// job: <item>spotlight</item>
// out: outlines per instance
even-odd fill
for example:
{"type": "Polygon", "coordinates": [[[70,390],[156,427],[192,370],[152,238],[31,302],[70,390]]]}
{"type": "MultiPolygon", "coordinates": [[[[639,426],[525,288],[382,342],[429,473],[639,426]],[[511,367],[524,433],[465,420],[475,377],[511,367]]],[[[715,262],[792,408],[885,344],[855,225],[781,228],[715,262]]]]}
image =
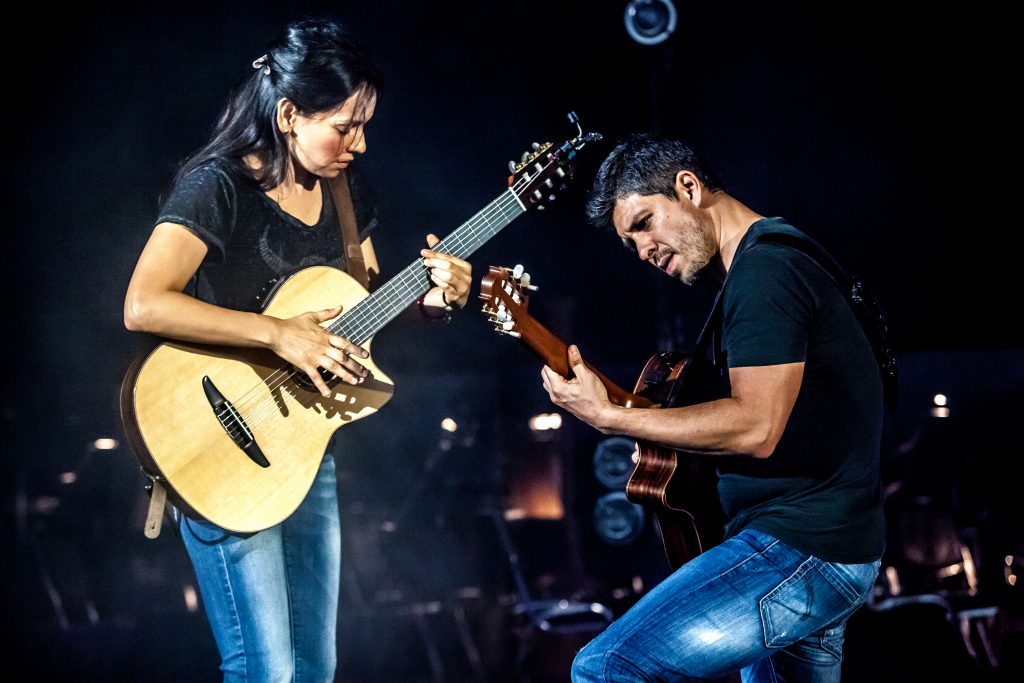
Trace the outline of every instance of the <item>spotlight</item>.
{"type": "Polygon", "coordinates": [[[643,529],[644,517],[644,512],[641,506],[629,501],[624,492],[616,491],[600,497],[595,504],[593,518],[596,532],[602,540],[609,544],[618,546],[630,544],[637,539],[643,529]]]}
{"type": "Polygon", "coordinates": [[[665,41],[676,29],[677,15],[676,8],[671,0],[631,0],[625,10],[624,21],[627,32],[635,42],[645,45],[654,45],[665,41]]]}

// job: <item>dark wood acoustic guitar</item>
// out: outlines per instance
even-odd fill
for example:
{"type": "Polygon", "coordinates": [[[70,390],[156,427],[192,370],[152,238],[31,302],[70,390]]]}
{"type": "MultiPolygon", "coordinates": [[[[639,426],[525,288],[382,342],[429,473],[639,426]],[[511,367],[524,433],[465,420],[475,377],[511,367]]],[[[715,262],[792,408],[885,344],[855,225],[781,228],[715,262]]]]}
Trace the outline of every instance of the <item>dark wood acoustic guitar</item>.
{"type": "MultiPolygon", "coordinates": [[[[653,512],[670,567],[674,570],[721,540],[723,518],[714,486],[714,469],[705,465],[700,455],[671,449],[649,442],[639,441],[634,455],[635,467],[626,485],[627,498],[653,512]]],[[[483,301],[483,311],[490,318],[498,332],[517,338],[544,363],[567,379],[574,376],[567,359],[567,344],[528,313],[529,292],[537,289],[520,265],[513,268],[491,266],[482,279],[479,298],[483,301]]],[[[691,404],[720,397],[723,393],[719,371],[708,363],[696,363],[686,354],[667,352],[653,355],[645,365],[632,392],[625,390],[585,361],[586,366],[600,378],[613,404],[630,408],[654,408],[691,404]]]]}

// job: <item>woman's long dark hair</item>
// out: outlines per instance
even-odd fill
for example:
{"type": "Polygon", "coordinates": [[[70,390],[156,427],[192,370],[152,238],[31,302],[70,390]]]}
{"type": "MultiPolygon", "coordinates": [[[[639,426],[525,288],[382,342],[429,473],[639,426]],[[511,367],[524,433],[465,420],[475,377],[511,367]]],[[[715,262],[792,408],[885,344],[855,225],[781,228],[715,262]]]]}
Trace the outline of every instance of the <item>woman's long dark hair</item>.
{"type": "Polygon", "coordinates": [[[251,177],[264,191],[278,186],[286,179],[289,167],[289,154],[285,136],[276,126],[276,106],[283,97],[289,99],[303,115],[334,111],[353,94],[362,93],[368,101],[380,91],[380,78],[365,48],[334,21],[325,19],[306,19],[289,24],[281,36],[268,46],[266,54],[253,62],[253,72],[233,90],[208,143],[184,161],[175,178],[176,182],[192,171],[215,158],[232,166],[244,177],[251,177]],[[242,160],[250,153],[260,161],[260,168],[254,170],[242,160]]]}

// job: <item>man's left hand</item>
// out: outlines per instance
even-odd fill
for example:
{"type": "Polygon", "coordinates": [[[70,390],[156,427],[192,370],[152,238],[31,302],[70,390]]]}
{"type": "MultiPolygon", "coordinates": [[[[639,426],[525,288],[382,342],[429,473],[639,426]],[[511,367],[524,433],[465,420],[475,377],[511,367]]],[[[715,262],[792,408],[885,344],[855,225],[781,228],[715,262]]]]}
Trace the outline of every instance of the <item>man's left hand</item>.
{"type": "Polygon", "coordinates": [[[568,361],[575,377],[571,380],[567,380],[547,365],[543,367],[541,372],[543,384],[554,404],[567,410],[581,420],[604,433],[611,433],[609,417],[617,408],[609,401],[607,391],[600,379],[585,365],[578,347],[571,344],[568,349],[568,361]]]}

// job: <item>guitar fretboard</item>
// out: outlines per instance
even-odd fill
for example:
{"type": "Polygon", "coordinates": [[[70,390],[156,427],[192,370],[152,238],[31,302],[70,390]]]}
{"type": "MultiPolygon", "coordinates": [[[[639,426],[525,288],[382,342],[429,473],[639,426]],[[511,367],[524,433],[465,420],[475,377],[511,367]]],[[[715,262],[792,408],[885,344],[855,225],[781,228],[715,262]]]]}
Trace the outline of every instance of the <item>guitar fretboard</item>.
{"type": "MultiPolygon", "coordinates": [[[[428,271],[419,259],[406,266],[402,271],[360,302],[328,327],[331,333],[362,345],[418,298],[420,294],[432,286],[428,271]]],[[[435,251],[465,259],[526,210],[511,187],[433,247],[435,251]]]]}

